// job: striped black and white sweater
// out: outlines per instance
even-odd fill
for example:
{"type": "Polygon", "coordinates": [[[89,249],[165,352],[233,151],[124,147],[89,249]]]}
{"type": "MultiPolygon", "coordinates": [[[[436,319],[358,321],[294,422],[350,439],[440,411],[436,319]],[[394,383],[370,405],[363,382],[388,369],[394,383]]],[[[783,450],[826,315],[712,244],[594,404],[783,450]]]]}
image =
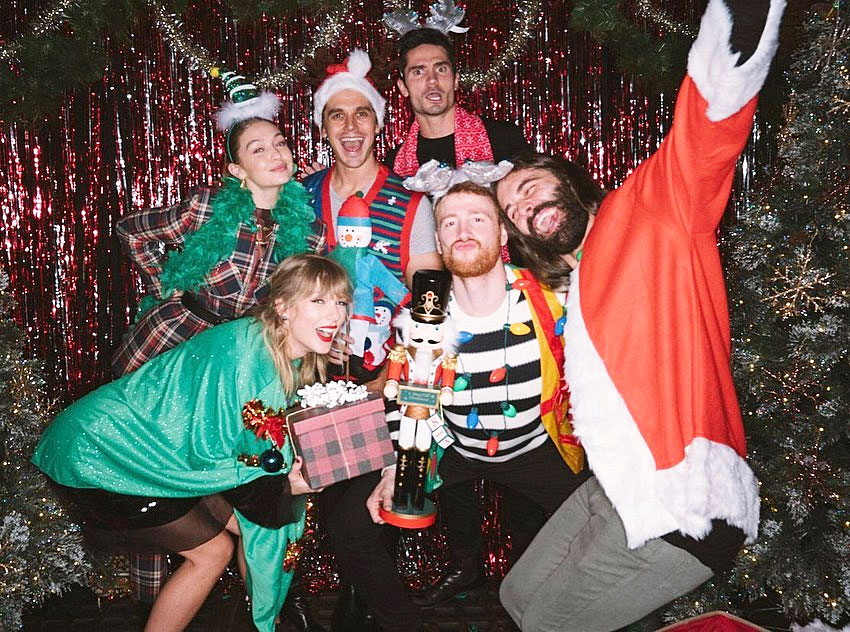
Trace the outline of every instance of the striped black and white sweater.
{"type": "MultiPolygon", "coordinates": [[[[488,316],[476,317],[466,314],[452,297],[449,303],[449,314],[454,320],[458,330],[474,334],[470,340],[459,347],[457,370],[457,377],[468,374],[469,386],[455,393],[452,405],[443,408],[445,419],[456,439],[452,447],[466,458],[492,462],[503,462],[540,447],[548,440],[548,435],[540,420],[541,379],[540,374],[540,347],[534,332],[531,310],[521,290],[510,290],[499,308],[488,316]],[[506,378],[496,383],[489,382],[492,370],[508,365],[506,378]],[[499,438],[498,450],[492,457],[487,454],[486,445],[493,433],[499,438]],[[516,335],[505,329],[513,323],[524,323],[528,328],[528,333],[516,335]],[[512,418],[502,415],[501,404],[505,400],[516,408],[516,416],[512,418]],[[479,423],[473,428],[467,427],[467,417],[473,407],[477,408],[479,423]]],[[[393,439],[397,436],[399,413],[395,408],[387,416],[393,439]]]]}

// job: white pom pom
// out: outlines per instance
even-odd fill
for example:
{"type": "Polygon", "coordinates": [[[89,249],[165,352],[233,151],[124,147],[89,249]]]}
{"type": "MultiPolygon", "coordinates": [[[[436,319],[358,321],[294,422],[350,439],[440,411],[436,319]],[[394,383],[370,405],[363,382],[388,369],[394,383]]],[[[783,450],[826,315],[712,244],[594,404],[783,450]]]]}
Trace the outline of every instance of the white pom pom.
{"type": "Polygon", "coordinates": [[[251,118],[258,118],[273,121],[281,106],[280,99],[275,93],[264,91],[258,97],[239,103],[225,101],[216,113],[216,121],[218,128],[226,133],[234,123],[251,118]]]}
{"type": "Polygon", "coordinates": [[[359,48],[353,48],[348,58],[347,67],[349,72],[357,77],[364,78],[371,68],[371,62],[367,53],[359,48]]]}
{"type": "Polygon", "coordinates": [[[301,399],[302,408],[319,407],[333,408],[342,405],[362,400],[368,398],[368,392],[365,385],[357,385],[352,382],[334,381],[326,384],[316,383],[301,388],[297,392],[301,399]]]}

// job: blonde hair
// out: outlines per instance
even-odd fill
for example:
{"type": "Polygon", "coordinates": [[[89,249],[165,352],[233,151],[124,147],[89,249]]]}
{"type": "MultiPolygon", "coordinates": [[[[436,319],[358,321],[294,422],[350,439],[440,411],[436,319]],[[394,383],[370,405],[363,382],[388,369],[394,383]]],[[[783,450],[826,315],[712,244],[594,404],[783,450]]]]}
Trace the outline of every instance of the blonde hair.
{"type": "Polygon", "coordinates": [[[288,325],[278,315],[279,308],[287,309],[296,303],[309,297],[319,290],[341,300],[350,301],[352,292],[347,273],[339,264],[325,257],[312,254],[298,254],[287,258],[279,265],[269,279],[269,294],[254,311],[254,316],[261,324],[265,343],[272,357],[287,396],[292,396],[300,385],[327,380],[327,356],[309,352],[303,357],[297,375],[287,351],[288,325]]]}

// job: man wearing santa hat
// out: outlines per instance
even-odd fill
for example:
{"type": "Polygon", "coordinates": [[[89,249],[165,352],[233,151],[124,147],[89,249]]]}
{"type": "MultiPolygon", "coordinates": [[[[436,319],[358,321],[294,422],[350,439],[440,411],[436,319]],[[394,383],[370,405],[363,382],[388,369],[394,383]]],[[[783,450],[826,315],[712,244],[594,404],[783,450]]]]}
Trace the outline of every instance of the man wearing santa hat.
{"type": "MultiPolygon", "coordinates": [[[[313,194],[315,214],[326,223],[329,249],[335,248],[339,209],[348,197],[360,194],[369,207],[372,227],[372,240],[368,248],[400,281],[408,283],[416,269],[441,267],[435,244],[433,219],[427,197],[405,189],[400,178],[377,160],[374,152],[376,136],[383,126],[385,101],[368,76],[371,66],[368,55],[362,50],[354,49],[343,64],[328,65],[326,77],[314,94],[314,121],[330,144],[334,159],[332,166],[312,174],[304,180],[304,186],[313,194]]],[[[363,381],[376,377],[382,367],[367,363],[360,377],[363,381]]],[[[389,339],[390,330],[388,326],[382,339],[372,343],[382,345],[389,339]]],[[[385,305],[379,299],[375,305],[385,305]]],[[[363,341],[355,341],[356,347],[363,341]]]]}
{"type": "MultiPolygon", "coordinates": [[[[328,66],[326,75],[314,94],[314,121],[330,144],[334,159],[333,166],[309,175],[302,183],[313,194],[315,214],[326,223],[328,248],[332,251],[337,245],[339,211],[346,200],[359,194],[368,206],[372,232],[367,251],[381,262],[399,281],[409,283],[416,270],[443,267],[436,251],[434,222],[429,199],[422,194],[406,190],[400,177],[378,162],[374,152],[376,137],[384,122],[385,101],[368,76],[371,66],[368,54],[355,48],[344,63],[328,66]]],[[[363,543],[370,549],[364,553],[350,537],[350,525],[359,518],[369,521],[364,502],[379,479],[380,471],[333,485],[321,493],[319,506],[331,548],[335,554],[343,581],[352,584],[368,603],[373,595],[399,595],[397,610],[377,612],[382,621],[394,621],[403,626],[405,621],[414,621],[417,614],[404,596],[404,587],[397,573],[372,573],[360,566],[365,559],[372,565],[394,565],[392,558],[379,541],[363,543]]],[[[376,359],[386,356],[377,352],[390,340],[391,330],[389,320],[375,318],[368,330],[368,340],[353,340],[352,349],[364,349],[364,357],[351,356],[350,363],[362,383],[380,376],[382,366],[376,359]]],[[[350,589],[346,585],[332,621],[334,631],[364,629],[363,620],[350,620],[361,611],[350,589]]],[[[396,309],[389,297],[381,296],[375,300],[375,310],[396,309]]]]}

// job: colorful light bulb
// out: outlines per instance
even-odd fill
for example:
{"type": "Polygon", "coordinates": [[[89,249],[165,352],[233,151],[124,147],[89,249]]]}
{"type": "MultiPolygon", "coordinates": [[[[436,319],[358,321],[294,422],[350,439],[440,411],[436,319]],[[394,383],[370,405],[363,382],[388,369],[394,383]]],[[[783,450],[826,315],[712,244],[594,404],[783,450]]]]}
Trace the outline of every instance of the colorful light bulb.
{"type": "Polygon", "coordinates": [[[452,390],[455,392],[459,392],[465,390],[469,385],[471,377],[471,373],[464,373],[458,376],[457,376],[453,385],[452,390]]]}
{"type": "Polygon", "coordinates": [[[506,372],[506,368],[503,366],[492,370],[489,376],[489,383],[497,383],[501,381],[505,378],[506,372]]]}
{"type": "Polygon", "coordinates": [[[517,336],[527,335],[530,331],[530,327],[526,324],[522,322],[517,322],[511,324],[509,329],[511,333],[517,336]]]}
{"type": "Polygon", "coordinates": [[[562,316],[556,322],[554,328],[554,332],[557,337],[563,334],[566,322],[566,316],[562,316]]]}

